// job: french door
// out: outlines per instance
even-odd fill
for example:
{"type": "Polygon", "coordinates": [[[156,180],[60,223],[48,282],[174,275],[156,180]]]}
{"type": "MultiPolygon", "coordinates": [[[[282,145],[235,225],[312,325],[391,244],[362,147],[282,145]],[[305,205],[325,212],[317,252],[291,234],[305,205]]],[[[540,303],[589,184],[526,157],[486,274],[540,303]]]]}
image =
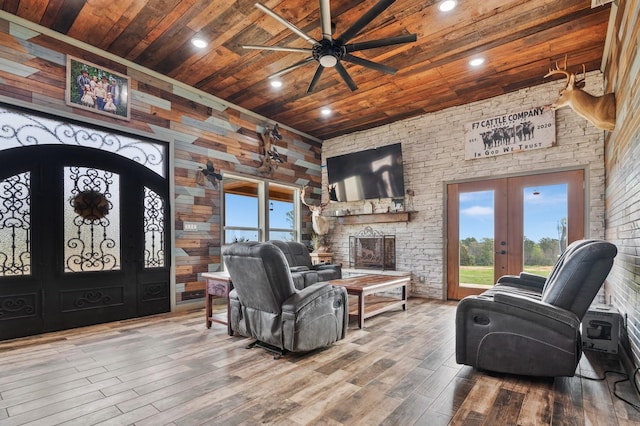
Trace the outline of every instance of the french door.
{"type": "Polygon", "coordinates": [[[547,275],[558,256],[570,242],[582,238],[584,234],[584,170],[569,171],[453,184],[447,185],[447,298],[458,300],[468,295],[479,294],[494,284],[500,276],[525,271],[542,275],[547,275]]]}
{"type": "Polygon", "coordinates": [[[0,172],[0,340],[163,312],[170,310],[170,298],[168,250],[168,186],[165,178],[120,155],[96,149],[65,145],[41,145],[0,151],[0,161],[3,166],[0,172]]]}

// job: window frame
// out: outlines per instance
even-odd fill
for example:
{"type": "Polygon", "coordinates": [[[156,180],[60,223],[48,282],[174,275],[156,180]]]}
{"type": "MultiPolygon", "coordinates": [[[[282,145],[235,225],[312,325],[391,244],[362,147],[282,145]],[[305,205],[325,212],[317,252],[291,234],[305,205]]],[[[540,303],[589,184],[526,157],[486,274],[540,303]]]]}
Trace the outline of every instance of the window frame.
{"type": "Polygon", "coordinates": [[[221,246],[232,244],[234,241],[226,241],[227,231],[231,230],[244,231],[257,231],[258,241],[263,242],[268,239],[270,232],[292,232],[294,235],[293,241],[301,241],[301,225],[302,221],[301,216],[300,188],[294,185],[273,180],[250,177],[232,173],[223,173],[223,179],[221,183],[221,215],[222,221],[221,226],[222,230],[221,235],[221,246]],[[258,211],[258,228],[250,227],[228,226],[227,221],[225,180],[229,179],[248,182],[257,185],[258,211]],[[293,212],[294,221],[292,229],[276,228],[270,228],[269,217],[269,190],[271,185],[279,187],[283,187],[292,191],[293,195],[293,212]]]}

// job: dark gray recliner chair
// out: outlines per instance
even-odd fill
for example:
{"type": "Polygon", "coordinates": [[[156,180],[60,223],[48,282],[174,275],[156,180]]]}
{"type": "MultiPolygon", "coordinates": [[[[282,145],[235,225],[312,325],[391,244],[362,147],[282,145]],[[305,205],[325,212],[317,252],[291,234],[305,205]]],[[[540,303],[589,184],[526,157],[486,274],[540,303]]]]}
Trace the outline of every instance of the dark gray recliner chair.
{"type": "Polygon", "coordinates": [[[511,278],[511,284],[507,284],[507,280],[478,296],[467,296],[459,302],[456,314],[456,361],[479,369],[497,372],[533,376],[573,376],[582,354],[582,348],[580,327],[581,321],[610,271],[617,252],[615,245],[601,240],[582,240],[570,246],[571,250],[558,263],[538,294],[530,282],[524,283],[511,278]]]}
{"type": "Polygon", "coordinates": [[[298,291],[294,286],[288,264],[282,251],[275,245],[269,243],[243,242],[230,245],[223,253],[223,258],[234,288],[229,295],[230,313],[232,330],[241,335],[254,338],[269,349],[278,351],[303,352],[327,346],[345,337],[348,324],[348,296],[345,288],[324,283],[317,283],[298,291]]]}
{"type": "Polygon", "coordinates": [[[290,267],[296,288],[301,289],[318,282],[333,280],[342,278],[342,273],[341,266],[336,264],[325,264],[313,265],[311,259],[309,252],[306,246],[300,242],[290,241],[272,240],[268,242],[277,246],[281,249],[285,256],[290,267]]]}

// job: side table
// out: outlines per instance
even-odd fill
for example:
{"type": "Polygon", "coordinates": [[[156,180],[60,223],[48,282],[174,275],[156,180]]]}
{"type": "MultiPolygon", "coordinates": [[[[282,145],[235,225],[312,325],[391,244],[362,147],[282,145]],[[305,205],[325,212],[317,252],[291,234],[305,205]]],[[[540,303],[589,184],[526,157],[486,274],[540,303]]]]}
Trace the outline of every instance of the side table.
{"type": "Polygon", "coordinates": [[[328,264],[332,263],[332,259],[333,253],[318,253],[312,252],[310,254],[312,265],[316,265],[324,263],[328,263],[328,264]]]}
{"type": "Polygon", "coordinates": [[[220,272],[204,273],[201,275],[206,279],[205,292],[205,305],[206,327],[210,328],[213,322],[227,325],[228,335],[233,336],[233,331],[230,322],[230,314],[228,293],[234,288],[228,273],[224,271],[220,272]],[[212,314],[212,307],[214,299],[219,299],[221,298],[226,298],[227,304],[227,317],[226,321],[215,318],[212,314]]]}

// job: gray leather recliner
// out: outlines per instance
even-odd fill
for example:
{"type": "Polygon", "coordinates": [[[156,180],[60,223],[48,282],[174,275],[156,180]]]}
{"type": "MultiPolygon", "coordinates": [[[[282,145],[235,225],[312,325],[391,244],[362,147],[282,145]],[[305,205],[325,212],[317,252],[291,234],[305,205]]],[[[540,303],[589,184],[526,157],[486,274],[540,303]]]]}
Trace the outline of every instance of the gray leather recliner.
{"type": "Polygon", "coordinates": [[[306,246],[300,242],[290,241],[270,240],[269,242],[279,247],[284,254],[290,267],[296,288],[301,289],[318,282],[333,280],[342,278],[342,273],[341,266],[336,264],[325,264],[313,265],[311,259],[309,252],[306,246]]]}
{"type": "Polygon", "coordinates": [[[501,279],[499,284],[479,295],[466,297],[459,302],[456,313],[456,361],[479,369],[504,373],[534,376],[573,376],[582,354],[582,348],[580,327],[581,321],[610,271],[617,252],[615,245],[602,240],[581,240],[571,244],[555,265],[548,279],[525,275],[501,279]]]}
{"type": "Polygon", "coordinates": [[[275,245],[269,243],[243,242],[233,244],[224,250],[223,258],[234,288],[229,295],[231,326],[232,330],[241,335],[254,338],[258,341],[281,351],[304,352],[327,346],[345,337],[348,324],[348,302],[346,288],[318,282],[301,290],[295,288],[287,261],[281,250],[275,245]]]}

